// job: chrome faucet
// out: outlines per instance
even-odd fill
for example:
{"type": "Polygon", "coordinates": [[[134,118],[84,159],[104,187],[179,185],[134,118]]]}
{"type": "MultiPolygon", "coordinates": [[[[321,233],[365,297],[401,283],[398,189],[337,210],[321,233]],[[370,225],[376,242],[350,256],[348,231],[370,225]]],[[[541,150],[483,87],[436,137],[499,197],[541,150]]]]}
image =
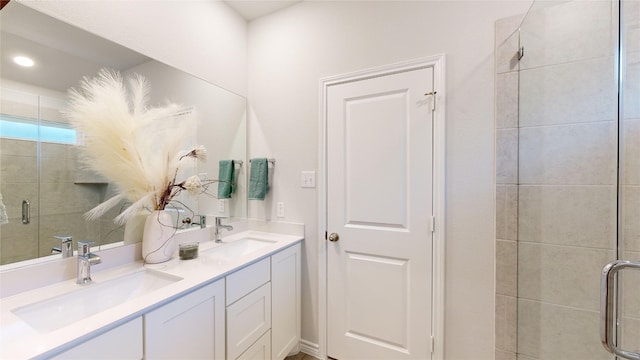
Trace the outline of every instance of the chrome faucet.
{"type": "Polygon", "coordinates": [[[90,252],[90,242],[82,241],[78,241],[77,269],[77,279],[76,283],[83,285],[88,284],[92,282],[90,270],[91,270],[91,265],[93,265],[101,263],[101,258],[97,255],[90,252]]]}
{"type": "Polygon", "coordinates": [[[51,254],[60,253],[62,254],[62,258],[67,258],[73,256],[72,236],[64,235],[58,235],[60,236],[55,236],[53,237],[61,241],[61,246],[59,247],[55,247],[51,249],[51,254]]]}
{"type": "Polygon", "coordinates": [[[214,239],[216,243],[218,243],[222,242],[220,231],[220,227],[221,228],[228,230],[233,230],[233,227],[230,225],[225,225],[221,223],[223,217],[215,217],[214,235],[214,239]]]}
{"type": "Polygon", "coordinates": [[[193,217],[197,216],[199,218],[199,222],[197,223],[192,221],[191,225],[199,225],[201,229],[206,228],[206,215],[196,215],[193,217]]]}
{"type": "Polygon", "coordinates": [[[199,218],[200,222],[194,222],[193,219],[192,219],[188,217],[183,220],[182,221],[183,224],[186,224],[190,226],[193,225],[199,225],[201,229],[207,228],[206,227],[206,215],[194,215],[194,219],[197,216],[199,218]]]}

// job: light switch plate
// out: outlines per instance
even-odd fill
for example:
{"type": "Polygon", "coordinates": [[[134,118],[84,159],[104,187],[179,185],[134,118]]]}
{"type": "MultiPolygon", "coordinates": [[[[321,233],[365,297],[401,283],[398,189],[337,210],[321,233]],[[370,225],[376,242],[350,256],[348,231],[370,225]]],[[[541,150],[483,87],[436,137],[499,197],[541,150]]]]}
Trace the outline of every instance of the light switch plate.
{"type": "Polygon", "coordinates": [[[225,199],[218,199],[218,213],[223,214],[225,211],[225,199]]]}
{"type": "Polygon", "coordinates": [[[315,188],[316,184],[315,171],[302,171],[301,176],[301,187],[306,188],[315,188]]]}

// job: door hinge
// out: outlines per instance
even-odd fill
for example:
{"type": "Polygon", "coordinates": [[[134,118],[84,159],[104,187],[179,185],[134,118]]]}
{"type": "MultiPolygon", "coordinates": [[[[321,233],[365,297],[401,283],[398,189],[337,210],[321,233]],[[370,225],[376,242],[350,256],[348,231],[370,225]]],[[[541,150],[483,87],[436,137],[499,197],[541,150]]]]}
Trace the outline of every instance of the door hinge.
{"type": "Polygon", "coordinates": [[[435,232],[436,223],[435,218],[434,216],[431,216],[429,222],[429,229],[431,232],[435,232]]]}
{"type": "Polygon", "coordinates": [[[436,98],[437,91],[432,91],[424,94],[426,96],[431,96],[432,98],[431,104],[432,108],[431,110],[432,112],[436,110],[436,102],[437,96],[436,98]]]}
{"type": "Polygon", "coordinates": [[[431,354],[433,354],[435,349],[434,350],[435,346],[435,340],[434,336],[431,336],[431,354]]]}

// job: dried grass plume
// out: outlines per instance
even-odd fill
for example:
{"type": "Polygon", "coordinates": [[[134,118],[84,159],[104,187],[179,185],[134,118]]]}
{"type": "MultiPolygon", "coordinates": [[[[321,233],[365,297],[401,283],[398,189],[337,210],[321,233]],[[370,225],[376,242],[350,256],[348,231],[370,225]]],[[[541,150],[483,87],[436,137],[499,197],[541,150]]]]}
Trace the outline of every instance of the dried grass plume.
{"type": "Polygon", "coordinates": [[[161,107],[148,107],[148,100],[150,88],[144,77],[136,74],[125,81],[118,72],[103,68],[95,78],[84,78],[77,89],[69,89],[70,100],[67,107],[63,112],[77,131],[83,142],[81,146],[82,160],[93,169],[108,178],[117,188],[117,195],[104,202],[91,210],[85,215],[88,220],[97,219],[125,199],[133,204],[114,219],[117,224],[124,224],[126,220],[143,209],[162,210],[171,199],[172,191],[181,189],[175,179],[180,163],[191,152],[181,152],[181,148],[188,140],[188,126],[182,123],[174,116],[179,109],[179,105],[171,104],[161,107]]]}

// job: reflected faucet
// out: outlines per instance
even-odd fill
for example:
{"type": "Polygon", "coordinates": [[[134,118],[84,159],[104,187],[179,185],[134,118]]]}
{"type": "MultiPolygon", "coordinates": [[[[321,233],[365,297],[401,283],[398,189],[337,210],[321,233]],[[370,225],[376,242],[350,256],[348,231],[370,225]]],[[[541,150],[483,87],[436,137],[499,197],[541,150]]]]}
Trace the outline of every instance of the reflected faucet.
{"type": "Polygon", "coordinates": [[[183,224],[186,224],[191,226],[194,225],[199,225],[201,229],[207,228],[206,227],[206,215],[194,215],[194,218],[197,217],[199,218],[199,222],[194,222],[193,219],[192,219],[188,217],[183,220],[182,221],[183,224]]]}
{"type": "Polygon", "coordinates": [[[58,235],[60,236],[55,236],[53,237],[61,241],[61,246],[59,247],[55,247],[51,249],[51,254],[61,253],[62,254],[62,258],[67,258],[73,256],[72,236],[64,235],[58,235]]]}
{"type": "Polygon", "coordinates": [[[220,230],[220,227],[229,231],[234,229],[231,225],[222,225],[221,221],[223,217],[215,217],[214,235],[214,239],[216,243],[218,243],[222,242],[220,230]]]}
{"type": "Polygon", "coordinates": [[[82,241],[78,241],[77,269],[77,279],[76,283],[83,285],[88,284],[92,282],[90,270],[91,270],[91,265],[93,265],[101,263],[101,258],[97,255],[90,252],[90,242],[82,241]]]}

